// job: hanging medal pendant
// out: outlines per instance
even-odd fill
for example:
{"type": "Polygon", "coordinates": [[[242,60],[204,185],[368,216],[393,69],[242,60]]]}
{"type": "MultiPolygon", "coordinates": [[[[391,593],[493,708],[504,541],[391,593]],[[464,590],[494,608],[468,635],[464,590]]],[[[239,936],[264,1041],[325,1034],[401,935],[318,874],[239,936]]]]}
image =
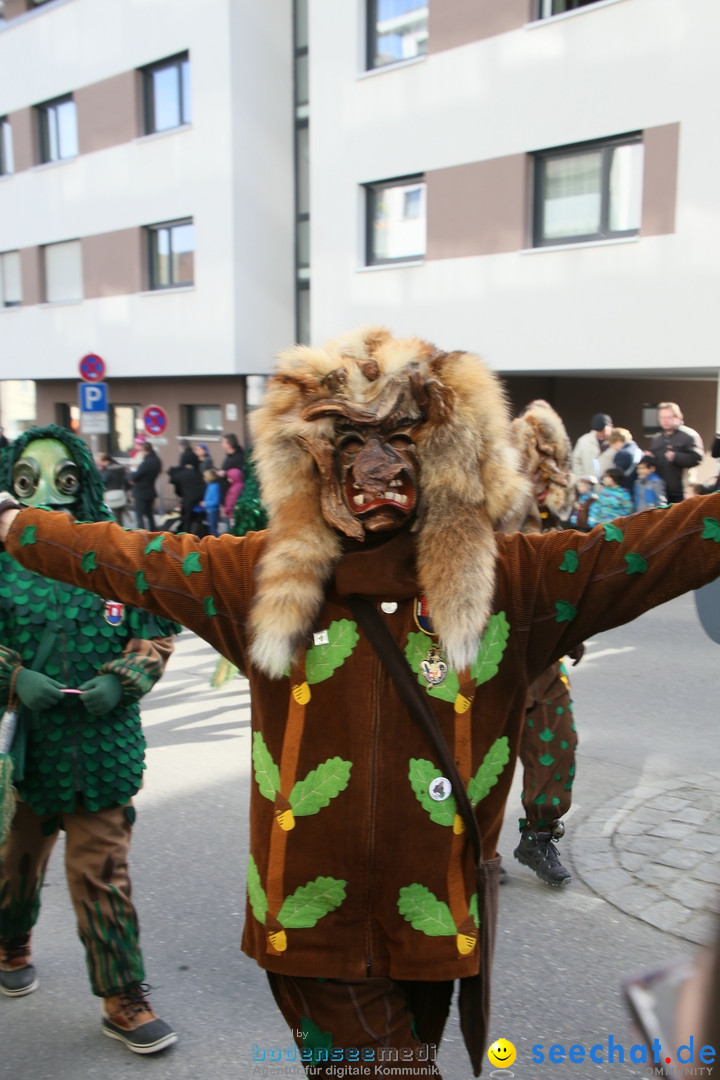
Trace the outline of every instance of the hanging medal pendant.
{"type": "Polygon", "coordinates": [[[442,657],[439,650],[436,645],[431,645],[426,658],[420,662],[420,669],[423,677],[430,687],[438,686],[444,682],[448,672],[448,665],[442,657]]]}

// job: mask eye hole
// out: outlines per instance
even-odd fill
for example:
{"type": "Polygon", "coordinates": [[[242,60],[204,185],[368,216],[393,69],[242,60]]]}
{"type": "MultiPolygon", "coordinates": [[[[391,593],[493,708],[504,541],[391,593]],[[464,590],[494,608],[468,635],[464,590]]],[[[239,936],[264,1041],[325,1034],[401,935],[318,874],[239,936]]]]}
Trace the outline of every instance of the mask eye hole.
{"type": "Polygon", "coordinates": [[[71,496],[76,494],[80,488],[80,476],[78,467],[74,462],[64,461],[56,468],[55,483],[57,491],[64,496],[71,496]]]}
{"type": "Polygon", "coordinates": [[[13,492],[21,499],[26,499],[32,496],[38,487],[40,476],[39,464],[32,459],[26,458],[15,463],[12,474],[13,492]]]}

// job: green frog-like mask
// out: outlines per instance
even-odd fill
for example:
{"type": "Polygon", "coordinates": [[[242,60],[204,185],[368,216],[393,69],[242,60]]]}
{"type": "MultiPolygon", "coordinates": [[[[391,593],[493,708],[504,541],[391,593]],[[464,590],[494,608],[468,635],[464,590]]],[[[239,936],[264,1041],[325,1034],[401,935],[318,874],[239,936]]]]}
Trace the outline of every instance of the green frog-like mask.
{"type": "Polygon", "coordinates": [[[72,512],[77,503],[81,488],[81,470],[77,463],[69,456],[68,447],[56,439],[46,438],[30,441],[24,448],[12,468],[12,488],[15,496],[23,506],[40,506],[72,512]]]}

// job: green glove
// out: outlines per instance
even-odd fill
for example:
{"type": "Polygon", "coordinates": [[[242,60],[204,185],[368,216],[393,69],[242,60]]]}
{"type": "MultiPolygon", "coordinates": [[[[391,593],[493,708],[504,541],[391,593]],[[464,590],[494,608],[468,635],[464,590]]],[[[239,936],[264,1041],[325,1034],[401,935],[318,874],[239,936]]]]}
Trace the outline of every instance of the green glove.
{"type": "Polygon", "coordinates": [[[86,709],[93,714],[99,714],[111,711],[120,701],[122,694],[122,684],[120,679],[112,674],[104,674],[95,677],[80,686],[82,693],[81,700],[86,709]]]}
{"type": "Polygon", "coordinates": [[[32,711],[42,711],[63,700],[62,684],[40,672],[32,671],[26,668],[21,668],[18,672],[15,684],[15,689],[21,702],[32,711]]]}

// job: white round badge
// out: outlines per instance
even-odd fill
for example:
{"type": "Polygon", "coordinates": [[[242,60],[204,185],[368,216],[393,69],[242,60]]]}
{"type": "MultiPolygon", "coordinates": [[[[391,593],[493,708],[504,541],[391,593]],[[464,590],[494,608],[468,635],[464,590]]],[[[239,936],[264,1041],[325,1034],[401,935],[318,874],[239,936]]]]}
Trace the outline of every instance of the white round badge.
{"type": "Polygon", "coordinates": [[[430,783],[428,791],[431,797],[434,801],[444,801],[449,798],[452,793],[452,786],[449,780],[444,777],[438,777],[430,783]]]}

